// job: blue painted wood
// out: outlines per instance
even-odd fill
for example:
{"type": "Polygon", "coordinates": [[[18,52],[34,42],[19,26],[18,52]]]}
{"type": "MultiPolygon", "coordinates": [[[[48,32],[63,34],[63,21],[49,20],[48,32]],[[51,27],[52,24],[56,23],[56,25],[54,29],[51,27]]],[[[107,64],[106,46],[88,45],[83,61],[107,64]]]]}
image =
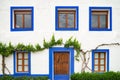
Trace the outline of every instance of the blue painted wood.
{"type": "Polygon", "coordinates": [[[56,47],[51,47],[53,48],[49,48],[49,76],[50,80],[69,80],[70,76],[70,75],[74,73],[74,49],[72,48],[56,47]],[[54,75],[54,61],[53,56],[55,51],[58,51],[63,52],[68,51],[70,55],[70,59],[69,68],[69,74],[67,75],[54,75]]]}
{"type": "Polygon", "coordinates": [[[69,75],[54,75],[54,80],[69,80],[69,75]]]}

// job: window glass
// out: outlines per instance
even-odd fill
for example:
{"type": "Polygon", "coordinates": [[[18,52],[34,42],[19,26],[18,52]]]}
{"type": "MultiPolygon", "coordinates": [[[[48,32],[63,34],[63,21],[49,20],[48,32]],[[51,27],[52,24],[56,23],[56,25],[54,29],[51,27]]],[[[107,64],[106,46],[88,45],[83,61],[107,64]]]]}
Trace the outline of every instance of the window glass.
{"type": "Polygon", "coordinates": [[[28,66],[24,66],[24,71],[28,71],[28,66]]]}
{"type": "Polygon", "coordinates": [[[101,15],[100,18],[100,28],[106,28],[106,15],[101,15]]]}
{"type": "Polygon", "coordinates": [[[95,66],[94,69],[96,72],[98,70],[98,66],[95,66]]]}
{"type": "Polygon", "coordinates": [[[104,66],[100,66],[100,69],[103,70],[104,70],[104,66]]]}
{"type": "Polygon", "coordinates": [[[22,65],[22,60],[18,60],[18,65],[22,65]]]}
{"type": "Polygon", "coordinates": [[[21,72],[22,70],[22,66],[18,66],[18,72],[21,72]]]}
{"type": "Polygon", "coordinates": [[[70,28],[74,28],[75,27],[74,24],[74,14],[68,14],[68,27],[70,28]]]}
{"type": "Polygon", "coordinates": [[[22,28],[23,24],[22,26],[22,15],[18,14],[16,16],[16,28],[22,28]]]}
{"type": "Polygon", "coordinates": [[[92,15],[92,27],[94,28],[98,28],[98,16],[96,15],[92,15]]]}
{"type": "Polygon", "coordinates": [[[24,64],[27,65],[28,65],[28,60],[24,60],[24,64]]]}
{"type": "Polygon", "coordinates": [[[25,26],[26,28],[30,28],[31,26],[31,15],[24,15],[25,19],[25,26]]]}
{"type": "Polygon", "coordinates": [[[95,53],[95,58],[98,58],[98,53],[95,53]]]}
{"type": "Polygon", "coordinates": [[[18,57],[17,55],[18,59],[20,59],[22,58],[22,53],[18,53],[18,57]]]}
{"type": "Polygon", "coordinates": [[[100,64],[104,64],[104,60],[100,60],[100,64]]]}
{"type": "Polygon", "coordinates": [[[95,64],[98,64],[98,60],[95,60],[95,64]]]}
{"type": "Polygon", "coordinates": [[[65,28],[66,26],[66,14],[59,14],[59,28],[65,28]]]}
{"type": "Polygon", "coordinates": [[[106,53],[101,53],[100,56],[100,58],[104,58],[104,54],[106,53]]]}
{"type": "Polygon", "coordinates": [[[24,58],[27,59],[28,57],[28,53],[24,53],[24,58]]]}

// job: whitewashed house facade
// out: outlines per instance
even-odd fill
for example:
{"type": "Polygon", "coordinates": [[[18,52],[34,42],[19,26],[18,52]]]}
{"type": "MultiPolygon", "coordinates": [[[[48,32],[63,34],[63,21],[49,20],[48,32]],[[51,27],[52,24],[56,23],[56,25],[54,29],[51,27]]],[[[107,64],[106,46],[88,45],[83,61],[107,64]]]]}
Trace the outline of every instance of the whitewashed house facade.
{"type": "MultiPolygon", "coordinates": [[[[85,50],[84,51],[93,49],[100,44],[119,43],[120,41],[120,25],[119,27],[120,18],[119,13],[120,15],[120,4],[119,6],[120,1],[118,0],[64,0],[66,1],[58,0],[3,0],[0,4],[0,42],[7,43],[11,42],[11,43],[15,45],[19,43],[30,44],[34,44],[32,45],[39,43],[41,46],[43,43],[43,39],[50,40],[51,37],[54,33],[55,39],[62,38],[64,42],[70,38],[72,36],[78,40],[81,44],[81,49],[85,50]]],[[[80,60],[79,62],[75,60],[75,56],[76,52],[75,52],[74,48],[66,48],[65,49],[63,45],[59,46],[55,46],[51,48],[47,49],[43,51],[32,53],[34,52],[26,53],[25,51],[21,51],[13,53],[13,54],[6,58],[6,65],[10,71],[12,76],[19,76],[23,75],[34,76],[48,76],[50,80],[56,80],[64,78],[65,80],[69,79],[71,74],[78,72],[81,72],[82,61],[80,60]],[[64,63],[59,64],[59,59],[63,60],[64,63]],[[58,71],[58,66],[61,66],[59,70],[58,71]],[[56,68],[55,64],[57,64],[56,68]]],[[[120,47],[118,46],[103,46],[96,50],[92,50],[90,54],[90,58],[89,63],[88,65],[93,72],[95,71],[99,72],[114,71],[120,71],[120,61],[119,63],[120,57],[119,59],[120,53],[119,54],[120,47]]],[[[0,64],[2,64],[2,56],[0,56],[0,64]]],[[[0,65],[0,75],[2,75],[1,67],[0,65]]],[[[91,71],[87,69],[86,69],[86,71],[91,71]]],[[[7,70],[6,73],[8,73],[7,70]]]]}

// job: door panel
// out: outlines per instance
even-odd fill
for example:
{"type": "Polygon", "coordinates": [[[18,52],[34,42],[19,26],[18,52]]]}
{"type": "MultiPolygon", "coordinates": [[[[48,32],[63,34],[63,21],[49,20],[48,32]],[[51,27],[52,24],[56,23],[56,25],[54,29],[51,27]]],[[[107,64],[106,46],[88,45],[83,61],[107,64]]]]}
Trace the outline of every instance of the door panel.
{"type": "Polygon", "coordinates": [[[55,52],[54,55],[54,79],[57,80],[69,80],[69,52],[55,52]]]}

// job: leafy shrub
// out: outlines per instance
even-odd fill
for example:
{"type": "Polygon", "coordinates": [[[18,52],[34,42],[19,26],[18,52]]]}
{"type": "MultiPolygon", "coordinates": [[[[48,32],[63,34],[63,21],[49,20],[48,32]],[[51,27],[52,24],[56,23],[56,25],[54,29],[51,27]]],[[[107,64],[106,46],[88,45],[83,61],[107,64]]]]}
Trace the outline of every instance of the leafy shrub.
{"type": "Polygon", "coordinates": [[[112,72],[98,73],[90,73],[86,72],[82,73],[75,73],[71,75],[71,80],[120,80],[120,72],[114,72],[110,71],[112,72]]]}
{"type": "Polygon", "coordinates": [[[0,80],[14,80],[14,77],[6,75],[2,76],[1,75],[0,80]]]}
{"type": "Polygon", "coordinates": [[[16,77],[5,75],[6,76],[2,76],[1,75],[0,80],[48,80],[48,77],[30,77],[28,76],[16,77]]]}

